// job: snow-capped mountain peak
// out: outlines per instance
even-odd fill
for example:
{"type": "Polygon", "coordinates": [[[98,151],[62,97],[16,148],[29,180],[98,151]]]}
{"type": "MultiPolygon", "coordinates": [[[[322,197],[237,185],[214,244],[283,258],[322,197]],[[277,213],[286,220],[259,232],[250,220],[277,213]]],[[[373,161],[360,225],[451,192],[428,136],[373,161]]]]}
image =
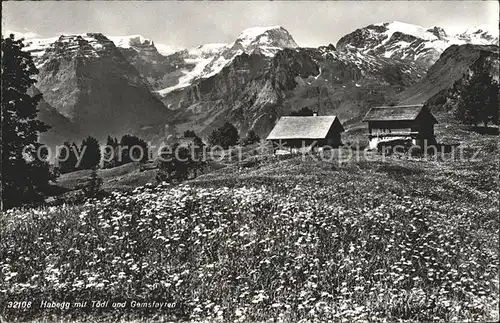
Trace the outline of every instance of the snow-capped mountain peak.
{"type": "Polygon", "coordinates": [[[298,47],[297,45],[287,30],[280,26],[271,26],[267,27],[255,27],[246,29],[242,31],[236,39],[235,44],[240,44],[244,49],[248,49],[251,47],[259,46],[282,47],[291,47],[293,48],[298,47]]]}
{"type": "Polygon", "coordinates": [[[481,45],[494,44],[494,43],[498,44],[498,36],[499,38],[498,30],[493,31],[487,30],[482,27],[468,27],[464,32],[456,34],[455,37],[460,40],[462,40],[468,43],[481,44],[481,45]]]}
{"type": "Polygon", "coordinates": [[[446,39],[448,36],[444,29],[440,27],[434,26],[433,28],[426,30],[434,35],[440,40],[446,39]]]}
{"type": "Polygon", "coordinates": [[[388,23],[379,23],[361,28],[341,38],[338,42],[336,47],[342,51],[359,51],[363,53],[386,57],[386,58],[405,59],[414,60],[428,67],[437,61],[443,51],[451,45],[474,44],[483,45],[494,44],[498,44],[498,37],[494,36],[490,33],[481,29],[469,29],[465,32],[460,34],[451,35],[442,28],[436,26],[431,28],[425,28],[420,26],[396,21],[388,23]]]}
{"type": "Polygon", "coordinates": [[[81,33],[83,34],[62,35],[55,37],[36,39],[25,39],[24,44],[25,46],[23,50],[30,52],[35,58],[35,62],[36,64],[36,59],[42,57],[46,52],[55,50],[56,48],[63,49],[70,51],[75,51],[85,45],[91,46],[94,50],[101,50],[104,44],[110,45],[112,43],[111,39],[100,33],[81,33]]]}
{"type": "Polygon", "coordinates": [[[243,54],[256,54],[271,58],[284,48],[294,48],[299,47],[286,29],[280,26],[270,26],[268,27],[254,27],[243,30],[232,43],[213,43],[201,45],[195,48],[187,49],[182,49],[167,45],[157,43],[141,35],[111,36],[107,37],[99,33],[89,33],[40,39],[30,39],[25,41],[25,50],[31,52],[35,59],[35,64],[40,67],[45,63],[44,53],[56,51],[59,55],[68,54],[73,55],[78,53],[88,58],[106,55],[106,51],[120,50],[132,64],[144,72],[143,61],[147,61],[156,66],[155,77],[149,76],[148,80],[155,89],[162,95],[187,86],[197,79],[210,77],[218,73],[237,56],[243,54]],[[178,69],[180,76],[176,77],[177,82],[171,85],[173,80],[169,77],[161,76],[159,70],[168,70],[173,68],[178,69]],[[162,88],[161,84],[168,85],[168,87],[162,88]]]}
{"type": "Polygon", "coordinates": [[[426,28],[416,25],[406,23],[397,21],[394,21],[390,23],[384,23],[376,24],[376,26],[382,26],[387,29],[385,33],[388,37],[387,36],[387,40],[389,40],[393,34],[397,32],[412,36],[418,38],[426,40],[434,40],[439,39],[434,33],[430,32],[428,28],[426,28]]]}
{"type": "Polygon", "coordinates": [[[25,44],[24,50],[32,53],[30,54],[36,58],[42,56],[48,48],[50,48],[51,44],[52,44],[57,41],[59,37],[50,37],[52,38],[34,39],[25,39],[24,42],[24,46],[25,44]]]}
{"type": "Polygon", "coordinates": [[[145,44],[150,44],[153,42],[152,41],[140,35],[130,35],[128,36],[114,36],[108,37],[110,40],[114,42],[117,47],[125,48],[129,48],[135,46],[139,46],[145,44]]]}
{"type": "Polygon", "coordinates": [[[90,45],[94,50],[99,51],[102,49],[102,45],[105,44],[107,49],[112,44],[116,47],[123,50],[132,50],[137,52],[150,53],[154,55],[159,55],[168,56],[183,49],[163,44],[154,43],[152,40],[139,35],[117,36],[106,37],[100,33],[81,33],[83,34],[63,35],[56,37],[37,39],[36,38],[24,40],[25,47],[24,50],[29,52],[35,57],[35,64],[42,65],[41,57],[56,44],[63,45],[64,48],[74,51],[84,43],[90,45]]]}
{"type": "Polygon", "coordinates": [[[131,48],[137,50],[139,50],[148,47],[154,47],[161,55],[166,56],[170,55],[183,49],[173,46],[158,43],[154,43],[153,40],[144,37],[140,35],[130,35],[126,36],[112,36],[108,38],[114,42],[116,46],[120,48],[127,49],[131,48]]]}
{"type": "Polygon", "coordinates": [[[211,56],[217,54],[222,50],[228,46],[228,44],[224,43],[207,43],[209,44],[200,45],[195,48],[189,49],[188,52],[190,56],[195,57],[197,56],[202,57],[206,57],[211,56]]]}
{"type": "Polygon", "coordinates": [[[182,70],[183,74],[176,85],[165,88],[158,91],[159,95],[165,95],[175,90],[183,88],[190,85],[195,79],[204,78],[208,78],[218,73],[237,56],[244,53],[249,54],[256,53],[271,58],[278,52],[284,48],[296,48],[298,46],[286,29],[280,26],[271,26],[269,27],[254,27],[246,29],[241,32],[233,43],[227,44],[208,44],[200,46],[196,48],[184,51],[184,61],[189,64],[194,64],[193,68],[182,70]]]}
{"type": "Polygon", "coordinates": [[[58,37],[54,37],[42,39],[29,39],[24,41],[25,46],[23,50],[31,53],[34,58],[34,62],[37,67],[41,67],[45,62],[47,58],[46,53],[52,53],[49,57],[76,56],[83,58],[99,57],[101,55],[106,55],[111,51],[116,50],[116,48],[112,41],[102,34],[100,33],[83,33],[85,34],[63,35],[58,37]]]}

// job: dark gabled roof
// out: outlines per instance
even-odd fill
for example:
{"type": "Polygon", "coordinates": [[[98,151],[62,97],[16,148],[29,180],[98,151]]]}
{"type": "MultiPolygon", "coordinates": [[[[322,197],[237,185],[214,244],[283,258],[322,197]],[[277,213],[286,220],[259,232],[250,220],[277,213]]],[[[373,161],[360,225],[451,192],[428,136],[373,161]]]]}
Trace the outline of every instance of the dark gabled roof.
{"type": "Polygon", "coordinates": [[[336,116],[286,116],[281,117],[267,138],[267,140],[294,139],[324,139],[334,124],[340,127],[340,132],[343,132],[344,130],[339,120],[336,116]]]}
{"type": "Polygon", "coordinates": [[[420,113],[424,110],[431,115],[435,122],[437,123],[437,121],[423,105],[403,105],[399,106],[384,106],[371,108],[366,115],[363,120],[364,121],[411,121],[416,120],[420,113]]]}

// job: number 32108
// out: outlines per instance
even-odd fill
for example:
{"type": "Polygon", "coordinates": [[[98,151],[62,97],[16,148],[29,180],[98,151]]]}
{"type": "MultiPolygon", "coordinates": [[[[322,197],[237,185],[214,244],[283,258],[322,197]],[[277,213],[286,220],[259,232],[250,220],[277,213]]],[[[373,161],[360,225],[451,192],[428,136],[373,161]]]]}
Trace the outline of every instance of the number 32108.
{"type": "Polygon", "coordinates": [[[24,301],[20,302],[16,301],[14,302],[7,302],[7,308],[21,309],[24,308],[31,308],[32,304],[32,302],[30,301],[24,301]]]}

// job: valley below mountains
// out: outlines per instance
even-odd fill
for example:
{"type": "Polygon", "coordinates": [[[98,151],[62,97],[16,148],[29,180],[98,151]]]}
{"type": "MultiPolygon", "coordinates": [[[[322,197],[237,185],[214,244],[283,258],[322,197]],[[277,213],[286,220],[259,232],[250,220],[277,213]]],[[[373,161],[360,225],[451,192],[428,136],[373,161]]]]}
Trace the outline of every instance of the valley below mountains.
{"type": "Polygon", "coordinates": [[[48,39],[25,39],[25,50],[31,52],[39,72],[33,93],[43,93],[43,99],[39,104],[40,118],[52,127],[41,139],[47,145],[57,145],[65,141],[76,141],[91,135],[103,141],[107,136],[137,135],[155,144],[175,141],[187,130],[193,130],[205,139],[213,129],[228,121],[234,124],[243,136],[252,129],[261,137],[266,137],[279,117],[306,106],[323,115],[336,115],[347,125],[356,124],[369,108],[377,105],[403,103],[430,103],[433,109],[449,110],[453,86],[470,73],[490,73],[498,81],[498,38],[482,30],[469,29],[461,34],[449,35],[440,27],[427,28],[396,22],[372,25],[356,30],[340,39],[337,44],[310,48],[299,46],[287,30],[279,26],[250,28],[244,31],[230,44],[205,44],[194,48],[175,51],[165,51],[166,46],[140,36],[108,37],[100,33],[90,33],[79,35],[64,35],[48,39]]]}

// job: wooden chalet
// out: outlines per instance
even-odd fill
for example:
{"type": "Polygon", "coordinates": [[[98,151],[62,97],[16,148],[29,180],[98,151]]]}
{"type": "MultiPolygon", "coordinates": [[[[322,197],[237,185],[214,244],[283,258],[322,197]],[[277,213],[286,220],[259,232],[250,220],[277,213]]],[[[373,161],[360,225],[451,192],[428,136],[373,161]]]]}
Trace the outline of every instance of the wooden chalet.
{"type": "Polygon", "coordinates": [[[343,126],[336,116],[282,116],[279,120],[267,138],[276,147],[291,149],[302,148],[321,148],[328,147],[335,148],[341,145],[341,134],[344,130],[343,126]]]}
{"type": "Polygon", "coordinates": [[[423,146],[426,139],[428,145],[436,144],[434,133],[434,124],[438,123],[435,118],[428,109],[422,105],[404,105],[406,106],[376,107],[370,109],[364,118],[363,121],[368,123],[369,137],[369,149],[375,149],[380,142],[388,142],[396,140],[408,140],[413,144],[423,146]]]}

